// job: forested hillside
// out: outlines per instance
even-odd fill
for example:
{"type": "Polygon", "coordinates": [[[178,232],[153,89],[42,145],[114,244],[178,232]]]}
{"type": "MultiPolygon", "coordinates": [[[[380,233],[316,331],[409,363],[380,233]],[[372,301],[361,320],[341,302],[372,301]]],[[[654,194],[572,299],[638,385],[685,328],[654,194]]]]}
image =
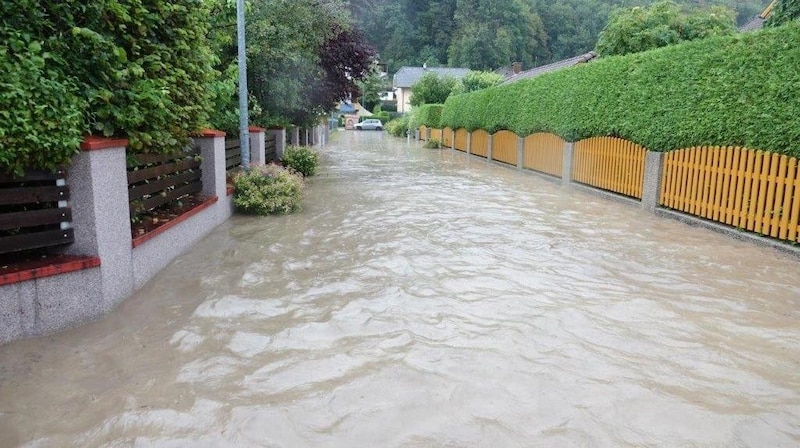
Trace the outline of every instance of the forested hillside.
{"type": "MultiPolygon", "coordinates": [[[[426,62],[430,66],[463,66],[475,69],[494,69],[519,60],[525,69],[584,53],[594,48],[598,35],[607,23],[610,15],[616,8],[651,4],[656,0],[350,0],[349,5],[358,23],[391,71],[405,65],[419,66],[426,62]]],[[[700,7],[723,6],[735,11],[737,24],[743,24],[762,10],[770,0],[675,0],[680,4],[700,7]]]]}

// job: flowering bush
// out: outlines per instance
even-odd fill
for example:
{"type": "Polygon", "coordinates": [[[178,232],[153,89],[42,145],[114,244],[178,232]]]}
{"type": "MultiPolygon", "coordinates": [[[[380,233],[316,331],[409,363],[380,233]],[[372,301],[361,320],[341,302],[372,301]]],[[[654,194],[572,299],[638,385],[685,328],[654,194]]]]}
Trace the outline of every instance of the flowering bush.
{"type": "Polygon", "coordinates": [[[306,146],[288,146],[281,161],[283,165],[296,171],[306,177],[314,175],[319,161],[319,153],[306,146]]]}
{"type": "Polygon", "coordinates": [[[263,215],[274,214],[288,214],[298,209],[304,192],[304,183],[301,175],[291,170],[275,165],[268,165],[264,166],[255,166],[243,171],[234,177],[234,203],[237,210],[244,213],[263,215]]]}

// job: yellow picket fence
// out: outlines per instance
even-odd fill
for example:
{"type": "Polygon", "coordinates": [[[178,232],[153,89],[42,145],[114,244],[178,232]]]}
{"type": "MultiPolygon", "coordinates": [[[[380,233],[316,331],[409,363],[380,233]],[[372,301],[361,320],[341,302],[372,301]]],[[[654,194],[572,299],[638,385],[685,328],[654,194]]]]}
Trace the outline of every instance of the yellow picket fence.
{"type": "Polygon", "coordinates": [[[431,128],[430,133],[431,131],[431,137],[430,135],[431,140],[436,140],[440,142],[441,144],[442,140],[442,129],[431,128]]]}
{"type": "Polygon", "coordinates": [[[565,141],[557,135],[548,133],[535,133],[524,138],[524,148],[523,167],[559,177],[562,177],[564,152],[565,141]]]}
{"type": "Polygon", "coordinates": [[[471,154],[483,157],[487,157],[488,151],[489,135],[487,131],[480,129],[471,132],[471,154]]]}
{"type": "Polygon", "coordinates": [[[469,133],[466,129],[462,128],[456,129],[455,136],[454,149],[466,152],[467,150],[467,141],[469,133]]]}
{"type": "Polygon", "coordinates": [[[448,127],[442,130],[442,144],[444,147],[451,148],[453,147],[452,129],[448,127]]]}
{"type": "Polygon", "coordinates": [[[492,159],[498,161],[516,166],[517,164],[517,143],[518,139],[517,135],[513,132],[505,130],[501,130],[494,134],[492,140],[492,159]]]}
{"type": "Polygon", "coordinates": [[[427,140],[427,129],[429,129],[425,126],[423,125],[419,127],[419,139],[423,141],[426,140],[427,140]]]}
{"type": "Polygon", "coordinates": [[[734,147],[696,147],[671,152],[665,155],[662,180],[660,204],[664,206],[708,219],[783,240],[800,242],[800,171],[797,158],[734,147]]]}
{"type": "Polygon", "coordinates": [[[644,172],[644,165],[646,150],[642,146],[623,139],[611,137],[592,137],[575,143],[574,150],[572,173],[572,179],[575,181],[632,197],[641,199],[643,190],[644,172]]]}

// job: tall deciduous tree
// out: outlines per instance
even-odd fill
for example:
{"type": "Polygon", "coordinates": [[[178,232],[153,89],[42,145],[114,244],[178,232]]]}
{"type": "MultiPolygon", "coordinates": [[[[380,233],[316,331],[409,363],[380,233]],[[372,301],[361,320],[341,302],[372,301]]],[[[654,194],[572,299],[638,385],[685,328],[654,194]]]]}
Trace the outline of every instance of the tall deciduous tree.
{"type": "Polygon", "coordinates": [[[418,106],[424,104],[442,104],[452,92],[458,81],[454,78],[450,76],[440,76],[433,72],[429,72],[422,76],[416,84],[412,88],[412,94],[410,102],[411,106],[418,106]]]}
{"type": "Polygon", "coordinates": [[[773,12],[767,21],[766,26],[772,27],[781,25],[790,21],[800,18],[800,0],[778,0],[773,12]]]}
{"type": "Polygon", "coordinates": [[[701,8],[683,8],[671,1],[661,1],[646,8],[636,7],[620,11],[614,15],[609,23],[601,33],[596,46],[596,50],[600,56],[628,54],[711,36],[732,34],[736,31],[733,14],[730,10],[721,7],[701,8]]]}

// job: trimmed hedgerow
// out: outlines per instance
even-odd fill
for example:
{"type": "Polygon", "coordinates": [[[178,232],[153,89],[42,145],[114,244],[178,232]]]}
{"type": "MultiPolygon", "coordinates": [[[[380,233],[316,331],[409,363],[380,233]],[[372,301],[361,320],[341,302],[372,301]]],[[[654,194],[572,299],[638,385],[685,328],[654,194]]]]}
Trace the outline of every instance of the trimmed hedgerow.
{"type": "Polygon", "coordinates": [[[426,104],[416,107],[414,113],[417,122],[417,126],[423,125],[432,128],[439,128],[441,120],[443,108],[443,104],[426,104]]]}
{"type": "Polygon", "coordinates": [[[507,129],[524,136],[535,132],[551,132],[571,141],[593,136],[610,135],[628,139],[658,152],[699,145],[738,145],[796,156],[800,155],[800,55],[796,44],[800,39],[800,22],[783,27],[726,37],[713,38],[620,57],[613,57],[531,79],[448,98],[443,111],[441,125],[471,130],[484,129],[490,132],[507,129]]]}
{"type": "Polygon", "coordinates": [[[153,0],[149,1],[119,0],[38,2],[31,0],[0,0],[4,14],[0,22],[0,40],[8,44],[0,54],[1,83],[4,94],[0,107],[0,171],[19,172],[28,168],[51,168],[69,162],[81,142],[76,136],[89,132],[96,135],[129,138],[131,149],[141,152],[171,152],[189,142],[189,135],[205,125],[210,107],[209,83],[215,74],[211,66],[212,56],[207,42],[208,8],[202,0],[153,0]]]}

